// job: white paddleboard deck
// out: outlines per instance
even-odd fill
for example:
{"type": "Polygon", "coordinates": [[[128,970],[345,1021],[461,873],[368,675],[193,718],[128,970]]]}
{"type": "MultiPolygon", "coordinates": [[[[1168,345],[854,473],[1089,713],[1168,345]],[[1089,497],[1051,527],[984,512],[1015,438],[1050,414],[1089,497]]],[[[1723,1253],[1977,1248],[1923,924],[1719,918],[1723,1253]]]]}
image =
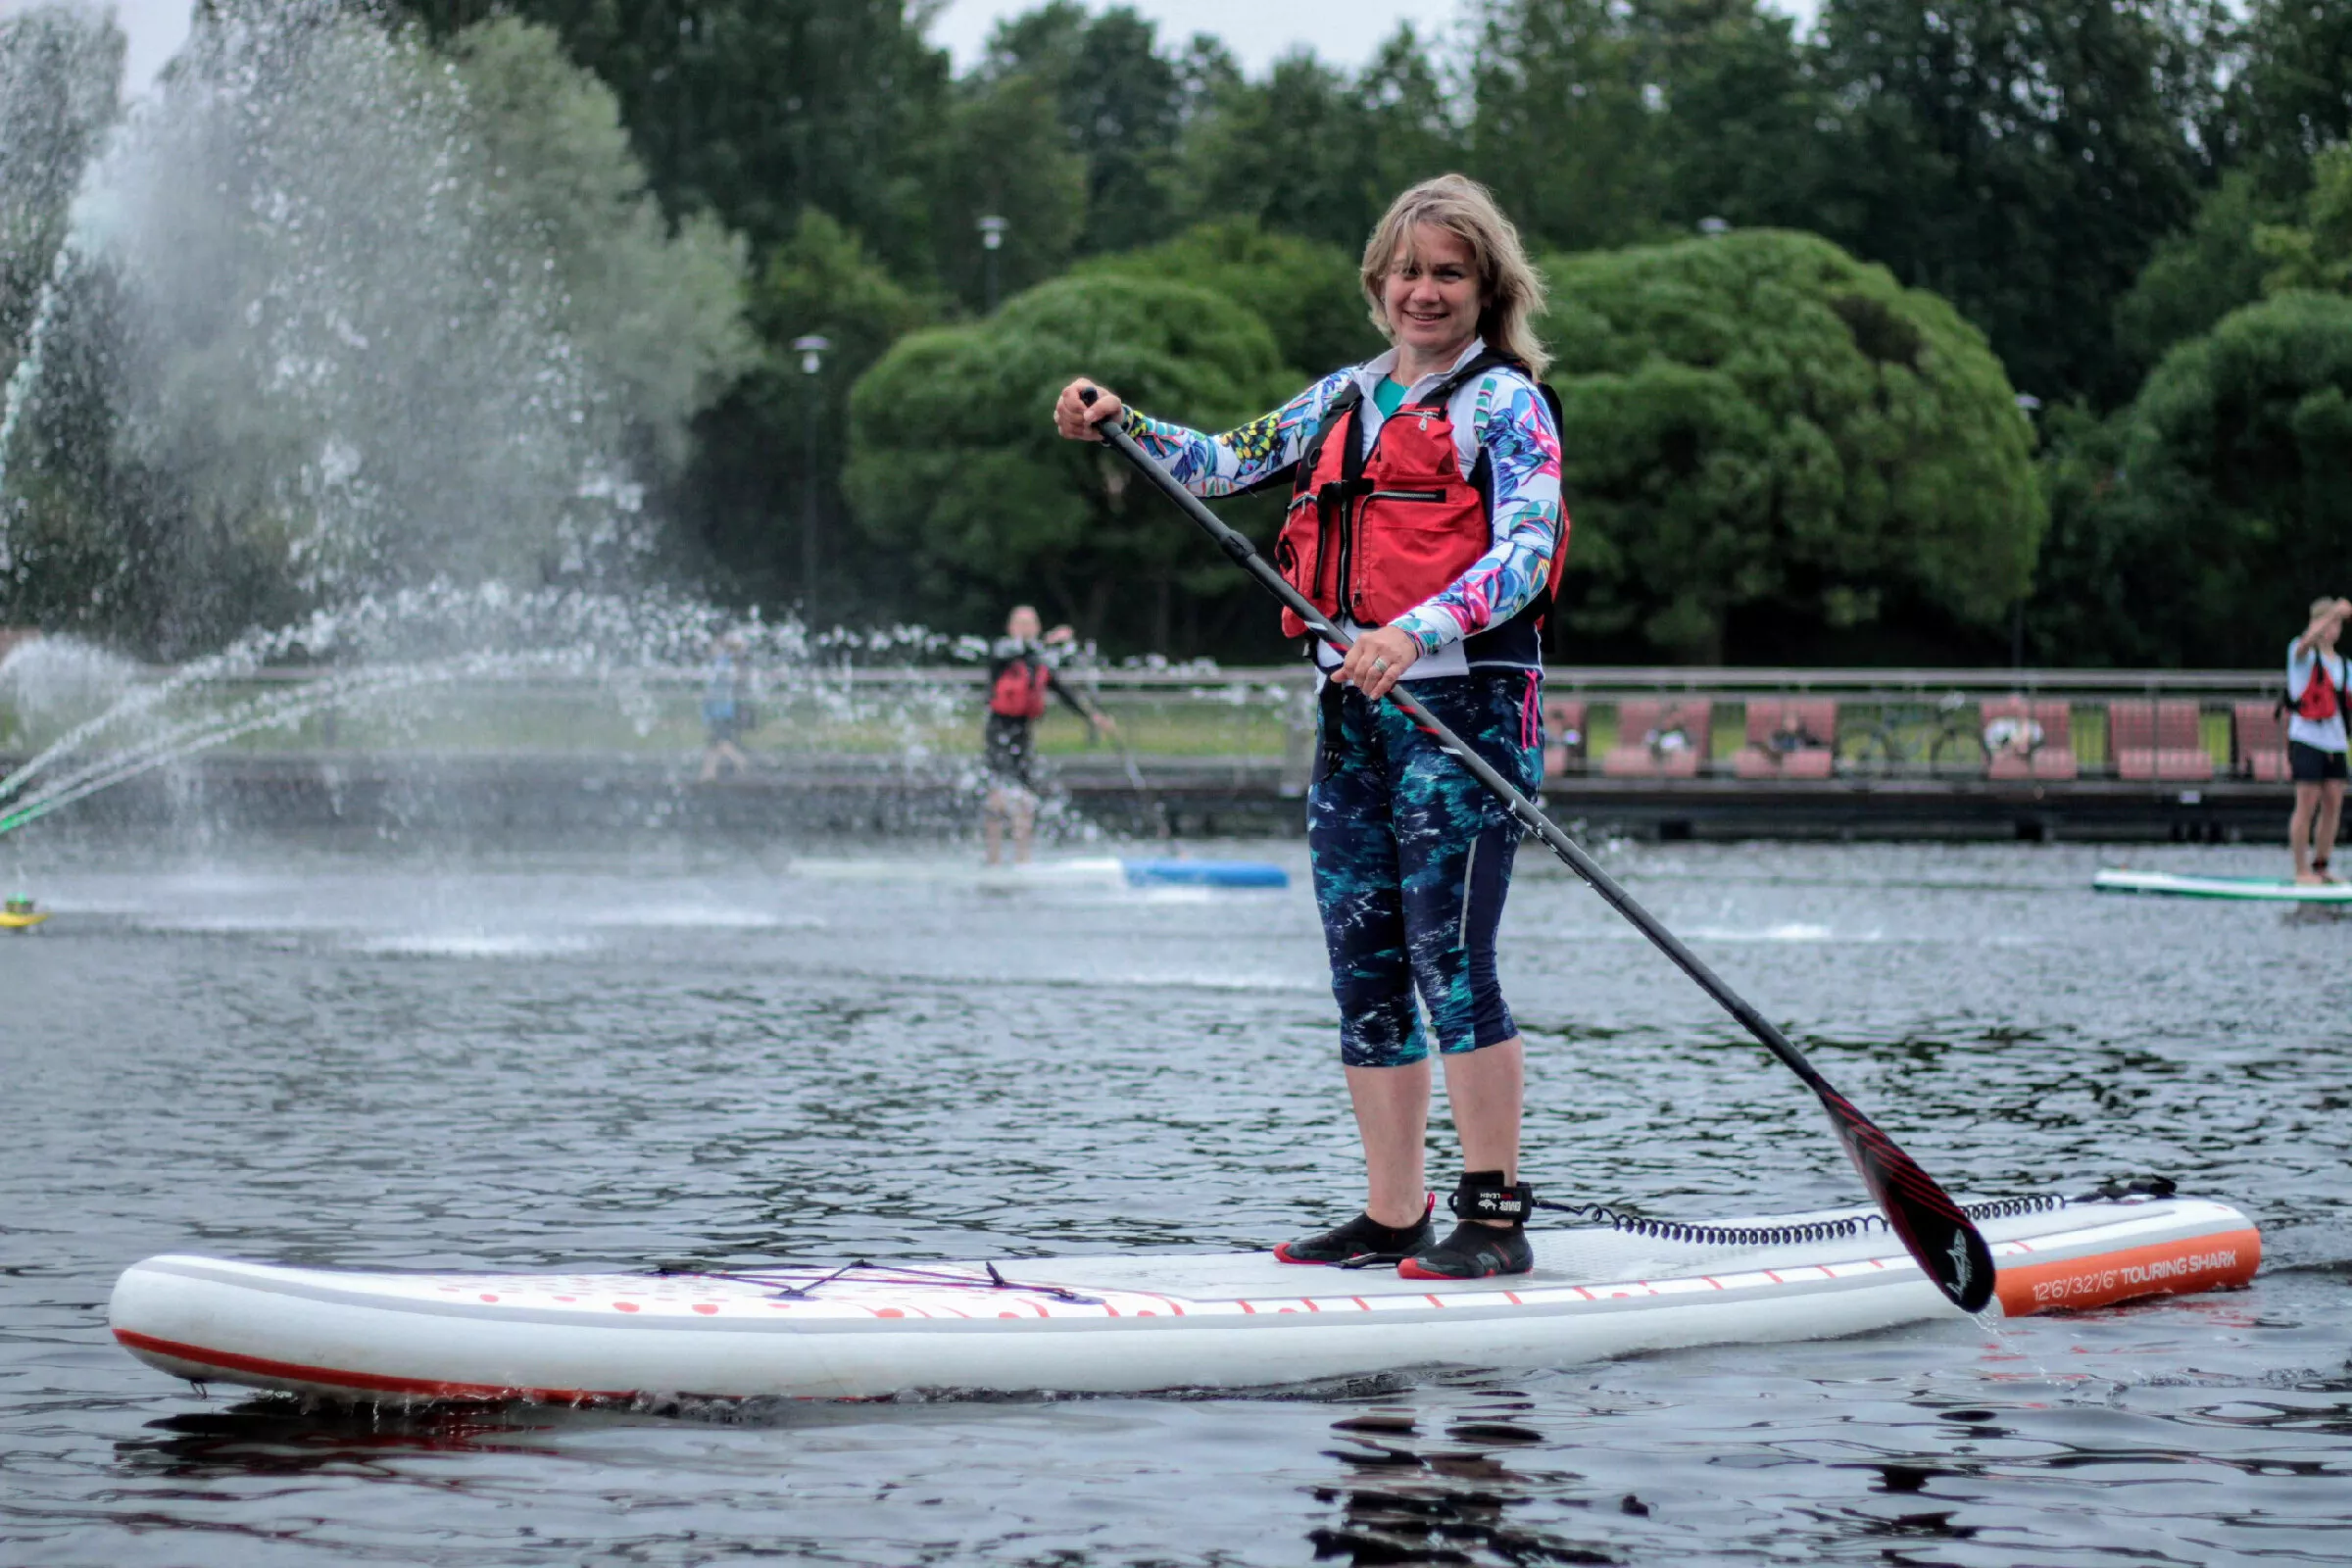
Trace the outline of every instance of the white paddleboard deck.
{"type": "Polygon", "coordinates": [[[2092,880],[2095,891],[2151,894],[2209,899],[2318,904],[2352,904],[2352,884],[2299,884],[2287,879],[2197,875],[2114,868],[2098,871],[2092,880]]]}
{"type": "MultiPolygon", "coordinates": [[[[1107,1255],[997,1260],[1000,1286],[982,1262],[864,1267],[819,1285],[820,1268],[798,1265],[730,1275],[619,1273],[393,1273],[296,1268],[168,1253],[125,1270],[109,1304],[114,1335],[137,1357],[175,1376],[365,1401],[532,1400],[592,1404],[667,1397],[876,1397],[913,1390],[1120,1392],[1271,1385],[1437,1364],[1565,1365],[1665,1348],[1831,1338],[1959,1315],[1882,1226],[1846,1236],[1766,1247],[1695,1247],[1594,1228],[1538,1231],[1533,1274],[1457,1284],[1400,1280],[1392,1269],[1343,1270],[1279,1264],[1267,1253],[1107,1255]]],[[[2246,1284],[2260,1260],[2260,1235],[2243,1214],[2220,1202],[2173,1198],[2091,1201],[1982,1223],[1999,1269],[1998,1301],[2010,1316],[2246,1284]]],[[[1840,1217],[1815,1214],[1728,1223],[1791,1226],[1840,1217]]]]}

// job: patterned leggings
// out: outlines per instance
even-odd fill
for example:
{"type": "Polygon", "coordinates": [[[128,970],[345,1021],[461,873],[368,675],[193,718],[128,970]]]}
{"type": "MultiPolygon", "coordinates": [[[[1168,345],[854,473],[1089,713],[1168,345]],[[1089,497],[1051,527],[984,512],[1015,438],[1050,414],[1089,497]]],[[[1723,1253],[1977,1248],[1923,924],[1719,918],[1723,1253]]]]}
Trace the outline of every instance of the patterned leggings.
{"type": "MultiPolygon", "coordinates": [[[[1321,706],[1320,749],[1308,801],[1308,844],[1341,1020],[1342,1060],[1349,1066],[1400,1066],[1426,1059],[1429,1048],[1415,1000],[1416,986],[1443,1053],[1462,1053],[1504,1042],[1518,1032],[1496,982],[1494,946],[1520,830],[1494,796],[1389,702],[1367,703],[1355,689],[1326,685],[1321,706]]],[[[1502,670],[1411,681],[1408,691],[1509,781],[1532,794],[1541,773],[1540,677],[1533,671],[1502,670]]]]}

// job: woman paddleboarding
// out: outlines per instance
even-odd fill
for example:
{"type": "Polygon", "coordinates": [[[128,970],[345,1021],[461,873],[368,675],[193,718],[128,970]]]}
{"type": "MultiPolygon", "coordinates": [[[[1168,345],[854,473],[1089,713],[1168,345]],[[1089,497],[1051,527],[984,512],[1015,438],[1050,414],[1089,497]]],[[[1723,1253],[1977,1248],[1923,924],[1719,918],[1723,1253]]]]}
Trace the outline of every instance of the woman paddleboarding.
{"type": "MultiPolygon", "coordinates": [[[[1496,979],[1494,944],[1521,829],[1500,802],[1383,697],[1399,682],[1521,791],[1536,789],[1541,761],[1541,628],[1566,545],[1557,418],[1540,379],[1547,357],[1531,329],[1544,290],[1516,231],[1482,185],[1449,174],[1412,187],[1395,201],[1365,246],[1360,276],[1373,320],[1394,346],[1368,363],[1332,372],[1273,412],[1226,433],[1209,435],[1131,411],[1090,377],[1072,381],[1054,411],[1065,437],[1101,440],[1100,422],[1111,418],[1197,495],[1215,498],[1294,474],[1294,493],[1275,558],[1287,580],[1357,638],[1347,654],[1320,644],[1319,750],[1307,805],[1310,858],[1341,1017],[1341,1054],[1368,1168],[1365,1210],[1343,1225],[1275,1250],[1289,1263],[1395,1261],[1407,1277],[1462,1279],[1526,1272],[1533,1264],[1524,1229],[1533,1195],[1518,1179],[1523,1046],[1496,979]],[[1460,1224],[1439,1241],[1423,1170],[1434,1033],[1465,1163],[1451,1202],[1460,1224]]],[[[1301,636],[1305,624],[1286,611],[1285,633],[1301,636]]]]}

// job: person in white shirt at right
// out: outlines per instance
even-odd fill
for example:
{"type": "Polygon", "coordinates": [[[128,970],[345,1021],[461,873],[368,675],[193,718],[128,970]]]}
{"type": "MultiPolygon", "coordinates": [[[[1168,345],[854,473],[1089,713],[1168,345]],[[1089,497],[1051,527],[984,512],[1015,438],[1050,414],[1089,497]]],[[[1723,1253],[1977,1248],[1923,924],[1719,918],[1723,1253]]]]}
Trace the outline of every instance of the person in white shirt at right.
{"type": "Polygon", "coordinates": [[[2322,884],[2339,880],[2329,873],[2330,855],[2337,832],[2348,770],[2345,708],[2352,691],[2344,657],[2336,653],[2336,641],[2347,618],[2352,618],[2352,599],[2323,598],[2312,603],[2310,623],[2287,652],[2286,702],[2289,712],[2287,752],[2296,794],[2289,824],[2295,882],[2302,884],[2322,884]]]}

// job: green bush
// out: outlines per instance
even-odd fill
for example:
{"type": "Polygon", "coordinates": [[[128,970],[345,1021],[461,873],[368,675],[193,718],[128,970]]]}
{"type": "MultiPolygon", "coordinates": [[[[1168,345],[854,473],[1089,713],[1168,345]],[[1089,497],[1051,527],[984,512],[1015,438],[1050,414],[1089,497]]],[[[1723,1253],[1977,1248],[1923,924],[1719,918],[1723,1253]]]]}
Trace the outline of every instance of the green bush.
{"type": "Polygon", "coordinates": [[[1074,374],[1091,373],[1143,410],[1209,428],[1225,429],[1272,407],[1297,388],[1262,321],[1224,295],[1184,283],[1099,276],[1063,278],[1032,289],[984,321],[919,332],[901,340],[854,388],[851,404],[851,454],[846,482],[860,527],[903,562],[922,610],[946,625],[992,626],[1011,599],[1033,599],[1093,636],[1107,632],[1124,645],[1168,646],[1169,615],[1176,594],[1226,596],[1237,579],[1220,558],[1207,554],[1159,497],[1145,493],[1107,450],[1059,438],[1049,417],[1054,396],[1074,374]],[[1133,614],[1139,600],[1154,612],[1140,624],[1133,614]]]}
{"type": "Polygon", "coordinates": [[[1547,266],[1553,303],[1544,328],[1558,357],[1550,377],[1564,402],[1564,485],[1574,527],[1563,600],[1569,628],[1611,645],[1706,662],[1726,657],[1728,618],[1853,629],[1917,605],[1962,627],[1993,627],[2025,592],[2045,515],[2032,466],[2033,432],[1984,339],[1946,304],[1809,234],[1753,229],[1710,239],[1559,258],[1547,266]]]}
{"type": "Polygon", "coordinates": [[[2035,657],[2051,661],[2170,666],[2267,664],[2303,622],[2312,597],[2346,592],[2343,547],[2352,534],[2352,297],[2289,292],[2230,314],[2211,333],[2177,346],[2154,371],[2133,404],[2106,422],[2079,418],[2064,428],[2047,465],[2054,524],[2030,622],[2035,657]]]}

